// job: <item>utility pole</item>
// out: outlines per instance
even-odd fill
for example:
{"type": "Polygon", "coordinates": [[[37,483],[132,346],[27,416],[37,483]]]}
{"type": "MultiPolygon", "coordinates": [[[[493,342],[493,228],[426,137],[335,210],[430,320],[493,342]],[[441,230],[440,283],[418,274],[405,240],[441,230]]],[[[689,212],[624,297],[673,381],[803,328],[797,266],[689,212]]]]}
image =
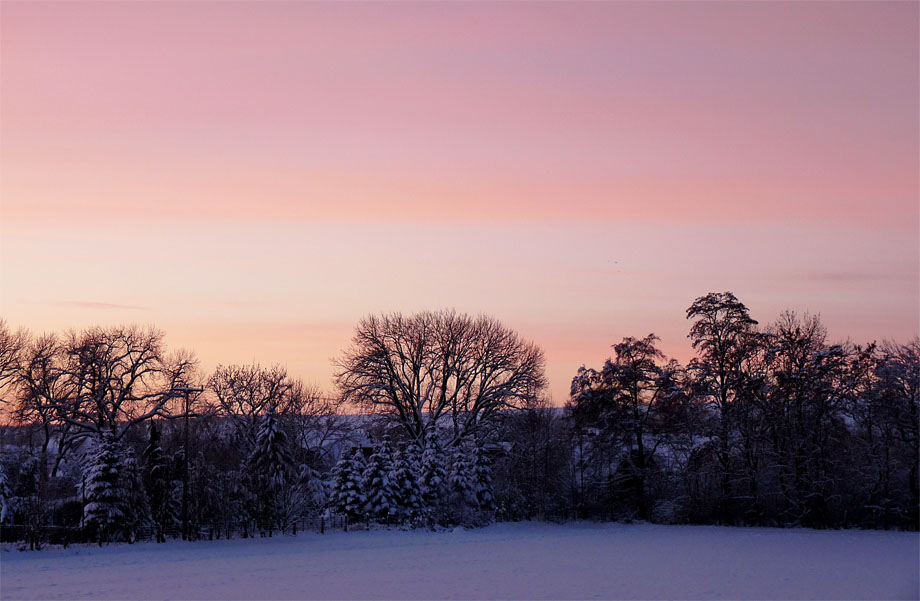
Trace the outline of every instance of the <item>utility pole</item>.
{"type": "Polygon", "coordinates": [[[184,411],[183,415],[184,421],[183,444],[184,463],[182,480],[183,482],[181,520],[182,522],[182,540],[189,540],[188,523],[188,499],[189,477],[189,424],[190,402],[190,393],[200,393],[204,389],[189,387],[174,387],[171,392],[174,393],[184,393],[184,411]]]}

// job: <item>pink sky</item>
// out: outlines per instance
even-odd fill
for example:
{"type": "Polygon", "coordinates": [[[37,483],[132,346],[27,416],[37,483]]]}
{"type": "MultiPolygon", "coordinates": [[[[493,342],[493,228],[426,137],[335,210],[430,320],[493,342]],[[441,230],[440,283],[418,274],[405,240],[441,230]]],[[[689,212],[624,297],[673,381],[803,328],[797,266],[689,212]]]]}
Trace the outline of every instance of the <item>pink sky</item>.
{"type": "Polygon", "coordinates": [[[920,124],[917,3],[373,3],[52,3],[3,1],[0,12],[0,317],[37,331],[122,322],[153,323],[166,330],[169,345],[194,348],[209,369],[219,362],[282,362],[298,375],[329,389],[332,358],[345,348],[356,320],[370,312],[443,308],[494,315],[546,349],[553,399],[562,403],[579,364],[599,365],[621,337],[659,333],[664,351],[684,361],[691,357],[684,311],[694,298],[710,291],[733,290],[764,324],[785,308],[821,313],[833,338],[905,340],[918,333],[920,285],[920,124]]]}

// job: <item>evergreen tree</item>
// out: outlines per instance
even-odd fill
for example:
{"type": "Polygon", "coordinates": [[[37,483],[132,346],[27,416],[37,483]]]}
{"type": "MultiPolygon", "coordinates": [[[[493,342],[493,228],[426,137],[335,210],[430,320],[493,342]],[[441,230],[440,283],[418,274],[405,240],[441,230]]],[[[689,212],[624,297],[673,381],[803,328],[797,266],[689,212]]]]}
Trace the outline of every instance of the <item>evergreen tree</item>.
{"type": "Polygon", "coordinates": [[[320,472],[306,464],[300,465],[299,481],[303,497],[302,504],[303,513],[316,516],[320,515],[324,508],[328,507],[331,496],[331,483],[325,479],[320,472]]]}
{"type": "Polygon", "coordinates": [[[422,501],[423,511],[431,525],[438,520],[442,511],[447,489],[447,473],[444,463],[444,452],[436,432],[432,432],[428,437],[422,457],[421,467],[422,501]]]}
{"type": "Polygon", "coordinates": [[[203,455],[200,451],[190,466],[190,488],[188,530],[189,540],[195,540],[200,536],[202,526],[208,526],[209,539],[220,538],[223,530],[229,539],[230,524],[237,522],[236,515],[238,509],[233,493],[233,480],[234,472],[222,472],[206,461],[203,455]]]}
{"type": "Polygon", "coordinates": [[[474,446],[474,489],[479,509],[484,512],[491,512],[495,510],[495,503],[491,467],[488,459],[479,443],[474,446]]]}
{"type": "Polygon", "coordinates": [[[136,462],[129,452],[110,433],[105,433],[97,440],[88,460],[85,471],[85,495],[87,502],[84,508],[85,525],[93,530],[99,543],[111,541],[124,541],[133,542],[137,537],[139,529],[149,521],[149,511],[136,462]]]}
{"type": "Polygon", "coordinates": [[[389,436],[385,436],[371,456],[363,475],[364,489],[367,499],[367,511],[368,515],[379,522],[388,523],[397,516],[397,493],[392,479],[393,471],[393,464],[392,453],[389,436]]]}
{"type": "Polygon", "coordinates": [[[11,491],[8,485],[5,471],[1,465],[0,468],[0,526],[9,518],[12,519],[12,513],[10,505],[11,491]]]}
{"type": "Polygon", "coordinates": [[[254,446],[246,463],[252,492],[254,496],[255,519],[261,530],[271,536],[273,528],[276,524],[280,526],[281,505],[288,486],[294,484],[293,462],[286,435],[275,412],[274,407],[270,407],[260,421],[254,446]]]}
{"type": "Polygon", "coordinates": [[[18,483],[18,494],[14,504],[18,515],[22,520],[25,530],[24,534],[31,550],[40,550],[44,537],[44,528],[47,524],[50,509],[45,501],[45,491],[42,485],[42,470],[40,457],[29,455],[20,464],[18,483]]]}
{"type": "Polygon", "coordinates": [[[160,443],[160,434],[155,422],[151,420],[148,444],[143,452],[144,470],[144,487],[146,491],[157,542],[165,542],[166,532],[178,524],[179,512],[179,507],[175,493],[175,484],[170,467],[170,463],[163,453],[160,443]]]}
{"type": "Polygon", "coordinates": [[[150,506],[144,489],[142,472],[132,451],[126,450],[122,457],[121,471],[124,476],[130,510],[127,514],[128,542],[134,542],[138,537],[143,529],[152,526],[150,506]]]}
{"type": "Polygon", "coordinates": [[[363,490],[363,480],[362,476],[364,465],[362,451],[358,446],[347,452],[343,452],[332,473],[333,483],[332,493],[329,502],[329,508],[345,518],[345,530],[349,521],[357,521],[362,519],[367,499],[363,490]]]}
{"type": "Polygon", "coordinates": [[[420,477],[419,453],[417,445],[411,444],[402,451],[397,453],[394,465],[393,479],[396,492],[399,520],[409,525],[415,525],[422,516],[422,491],[420,477]]]}
{"type": "Polygon", "coordinates": [[[474,466],[465,445],[461,442],[452,448],[448,486],[450,505],[450,513],[453,521],[460,523],[470,523],[473,512],[479,507],[475,490],[475,481],[474,466]]]}
{"type": "Polygon", "coordinates": [[[250,536],[250,527],[251,523],[248,518],[252,515],[249,504],[251,496],[245,474],[239,470],[228,470],[220,477],[220,481],[216,488],[217,492],[222,493],[221,502],[217,504],[219,514],[218,518],[224,521],[227,532],[227,539],[231,536],[235,525],[241,525],[240,533],[243,538],[250,536]]]}

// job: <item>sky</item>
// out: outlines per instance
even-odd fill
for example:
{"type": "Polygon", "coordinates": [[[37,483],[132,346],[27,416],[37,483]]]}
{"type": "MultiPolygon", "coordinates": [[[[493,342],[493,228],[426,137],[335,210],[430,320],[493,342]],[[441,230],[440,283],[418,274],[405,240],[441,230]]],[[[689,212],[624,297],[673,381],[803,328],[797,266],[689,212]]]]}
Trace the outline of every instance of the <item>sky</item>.
{"type": "Polygon", "coordinates": [[[331,392],[332,360],[346,349],[358,319],[372,313],[448,308],[493,316],[544,348],[552,400],[562,404],[579,365],[600,366],[623,337],[657,333],[663,352],[684,362],[692,358],[685,309],[706,292],[732,290],[763,325],[787,309],[820,314],[833,340],[907,340],[920,330],[920,6],[917,2],[619,3],[4,2],[0,3],[0,315],[9,325],[44,332],[102,324],[153,324],[164,330],[169,347],[195,349],[206,371],[221,363],[285,364],[292,373],[331,392]]]}

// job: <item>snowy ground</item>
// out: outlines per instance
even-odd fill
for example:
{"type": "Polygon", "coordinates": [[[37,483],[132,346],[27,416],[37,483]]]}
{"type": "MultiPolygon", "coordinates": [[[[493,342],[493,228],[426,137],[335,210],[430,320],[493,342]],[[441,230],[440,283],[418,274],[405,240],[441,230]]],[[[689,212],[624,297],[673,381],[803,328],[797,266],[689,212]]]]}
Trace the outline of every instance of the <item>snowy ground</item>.
{"type": "Polygon", "coordinates": [[[565,525],[523,523],[495,525],[481,530],[433,533],[384,531],[314,534],[267,539],[182,543],[124,545],[0,553],[0,597],[4,599],[482,599],[490,598],[565,599],[766,599],[918,599],[919,534],[866,531],[827,531],[580,523],[565,525]]]}

